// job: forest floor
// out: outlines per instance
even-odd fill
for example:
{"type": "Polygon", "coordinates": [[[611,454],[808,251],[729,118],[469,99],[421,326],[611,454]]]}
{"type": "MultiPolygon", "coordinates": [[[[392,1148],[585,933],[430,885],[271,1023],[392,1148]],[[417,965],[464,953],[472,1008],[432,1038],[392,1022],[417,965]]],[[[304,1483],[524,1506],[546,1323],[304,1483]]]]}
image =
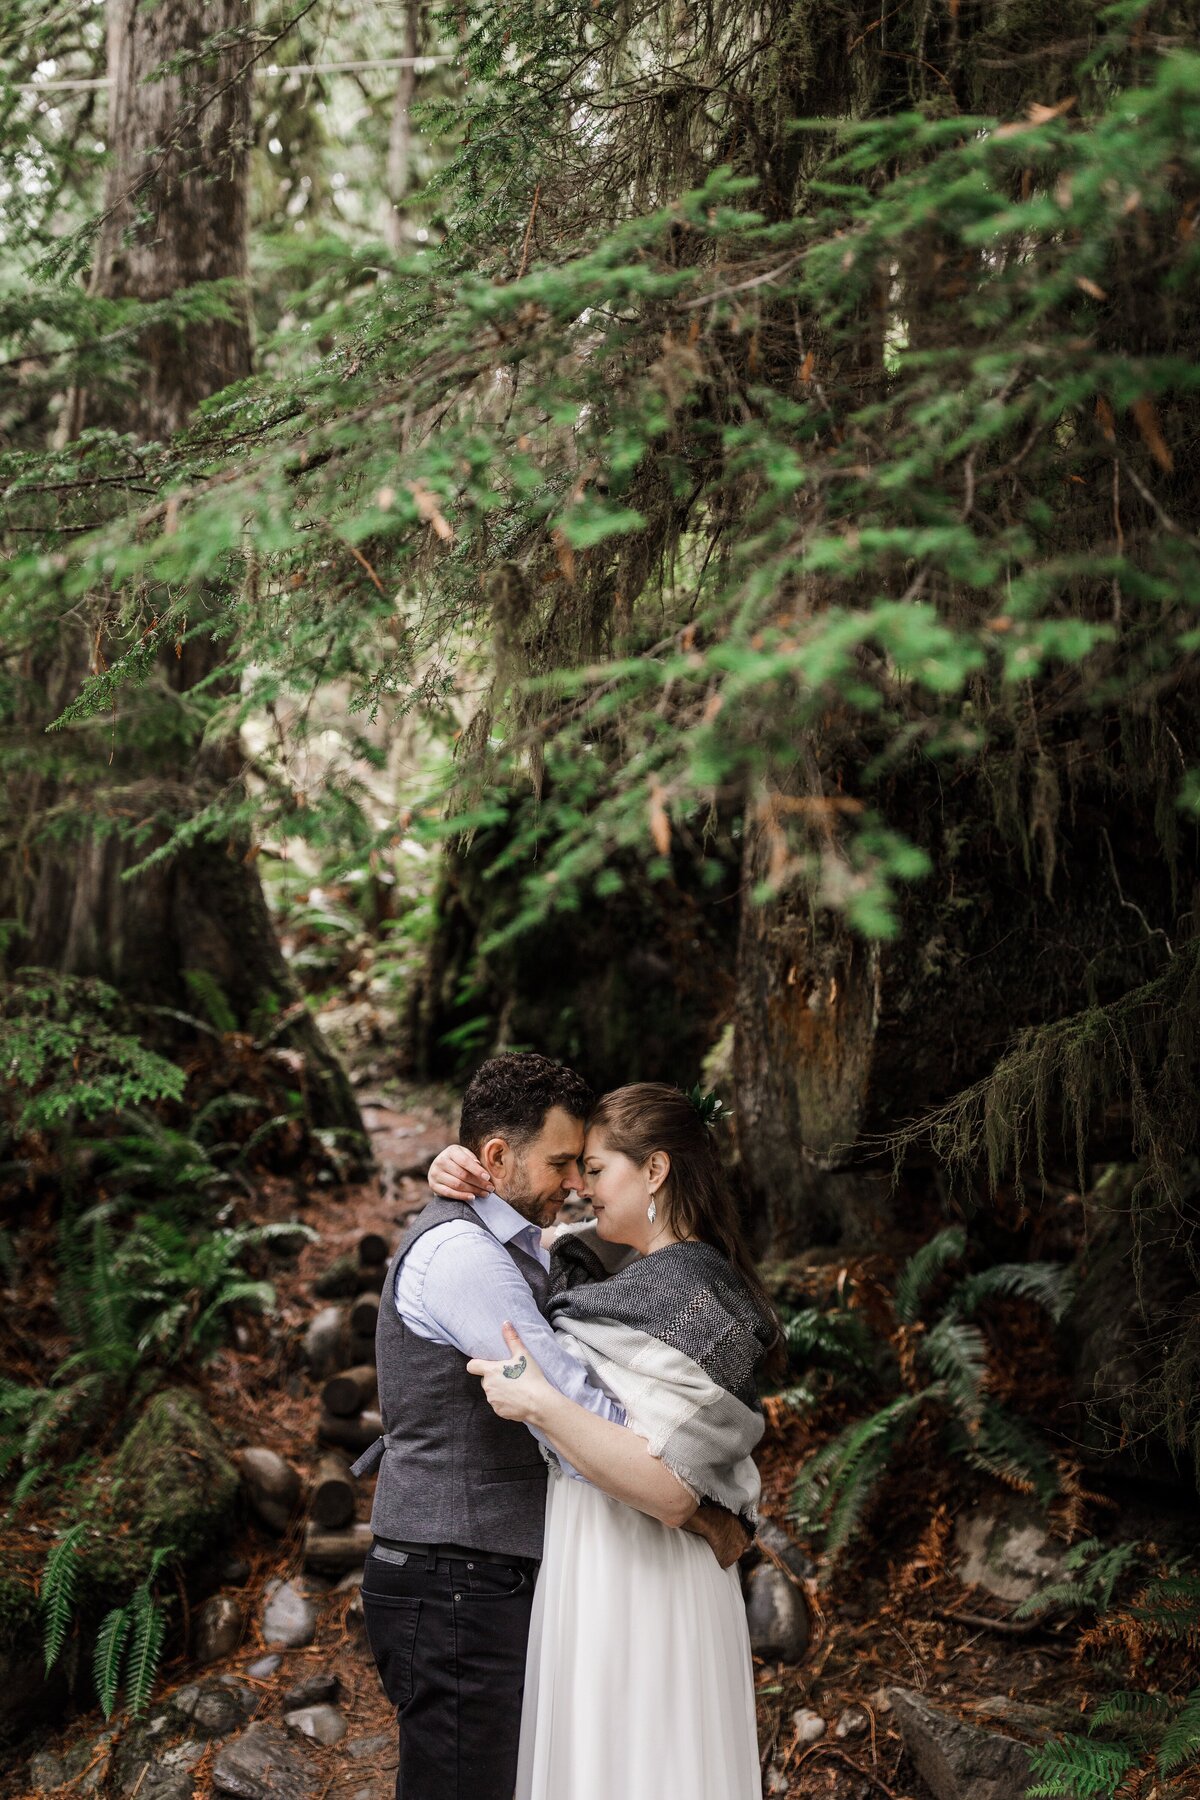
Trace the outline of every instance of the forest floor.
{"type": "MultiPolygon", "coordinates": [[[[1089,1672],[1071,1656],[1072,1624],[1014,1623],[1011,1606],[965,1588],[955,1567],[956,1518],[977,1504],[983,1488],[963,1490],[963,1471],[939,1469],[934,1444],[918,1444],[875,1512],[886,1523],[829,1587],[805,1583],[816,1624],[810,1649],[800,1664],[756,1663],[764,1793],[802,1800],[931,1800],[903,1747],[886,1690],[912,1690],[974,1725],[1026,1737],[1076,1717],[1085,1702],[1089,1672]],[[817,1741],[807,1741],[797,1713],[818,1712],[828,1725],[817,1741]]],[[[231,1446],[260,1445],[281,1453],[308,1479],[318,1463],[318,1385],[303,1368],[299,1344],[318,1306],[313,1283],[337,1256],[354,1253],[364,1232],[381,1232],[391,1245],[428,1194],[419,1171],[451,1133],[453,1096],[378,1082],[360,1094],[378,1163],[377,1175],[357,1185],[313,1185],[301,1198],[295,1181],[264,1182],[256,1197],[260,1221],[300,1217],[318,1234],[295,1258],[273,1270],[279,1313],[215,1356],[198,1381],[199,1397],[231,1446]]],[[[393,1788],[397,1752],[394,1722],[367,1646],[355,1584],[305,1575],[302,1516],[280,1537],[244,1516],[208,1591],[227,1593],[246,1619],[241,1641],[226,1655],[202,1666],[180,1648],[161,1676],[153,1707],[195,1683],[221,1681],[247,1698],[243,1718],[282,1723],[283,1695],[311,1677],[336,1674],[347,1734],[335,1745],[297,1744],[312,1779],[305,1799],[387,1800],[393,1788]],[[303,1647],[280,1650],[262,1637],[264,1590],[271,1581],[297,1583],[317,1608],[315,1635],[303,1647]]],[[[114,1717],[115,1736],[94,1712],[28,1738],[0,1781],[2,1800],[55,1789],[30,1785],[30,1758],[36,1751],[58,1757],[69,1776],[60,1792],[135,1797],[138,1783],[121,1775],[120,1745],[131,1726],[114,1717]]],[[[811,1421],[771,1403],[762,1453],[765,1514],[786,1529],[794,1472],[813,1446],[811,1421]]],[[[2,1554],[44,1556],[46,1524],[34,1506],[6,1531],[2,1554]]],[[[1101,1503],[1111,1519],[1115,1506],[1080,1494],[1065,1497],[1058,1514],[1063,1539],[1080,1534],[1088,1510],[1101,1503]]],[[[211,1794],[212,1742],[192,1769],[195,1796],[211,1794]]],[[[1147,1535],[1152,1522],[1141,1519],[1105,1525],[1105,1531],[1147,1535]]],[[[369,1518],[372,1482],[359,1483],[358,1519],[369,1518]]],[[[818,1282],[834,1281],[845,1272],[820,1265],[810,1272],[818,1282]]]]}

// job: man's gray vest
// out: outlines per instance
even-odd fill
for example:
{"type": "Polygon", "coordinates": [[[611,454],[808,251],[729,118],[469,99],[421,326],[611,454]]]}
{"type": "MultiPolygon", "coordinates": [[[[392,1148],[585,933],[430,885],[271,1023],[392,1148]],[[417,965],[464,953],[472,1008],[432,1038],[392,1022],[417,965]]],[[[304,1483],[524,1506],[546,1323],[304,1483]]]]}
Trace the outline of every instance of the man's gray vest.
{"type": "MultiPolygon", "coordinates": [[[[407,1328],[395,1306],[394,1285],[402,1259],[425,1232],[448,1221],[461,1219],[487,1230],[470,1204],[436,1198],[426,1205],[404,1236],[389,1267],[379,1306],[376,1346],[379,1397],[385,1432],[355,1466],[356,1474],[380,1467],[370,1525],[377,1536],[422,1544],[443,1543],[517,1556],[542,1556],[547,1469],[538,1444],[523,1424],[497,1418],[485,1399],[480,1379],[466,1373],[466,1358],[457,1349],[430,1341],[407,1328]]],[[[549,1280],[540,1262],[511,1245],[504,1246],[542,1306],[549,1280]]]]}

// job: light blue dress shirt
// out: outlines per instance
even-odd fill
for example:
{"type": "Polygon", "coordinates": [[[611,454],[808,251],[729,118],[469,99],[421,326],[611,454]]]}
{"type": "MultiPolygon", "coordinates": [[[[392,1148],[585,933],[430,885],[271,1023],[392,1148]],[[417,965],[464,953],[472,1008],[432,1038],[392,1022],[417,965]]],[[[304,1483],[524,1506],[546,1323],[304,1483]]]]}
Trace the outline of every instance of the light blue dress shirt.
{"type": "MultiPolygon", "coordinates": [[[[539,1311],[532,1290],[504,1246],[510,1243],[548,1268],[550,1255],[541,1247],[541,1232],[494,1192],[472,1203],[487,1230],[481,1231],[465,1220],[450,1220],[425,1232],[402,1260],[394,1284],[394,1301],[404,1325],[420,1337],[456,1348],[467,1357],[494,1359],[508,1357],[501,1326],[508,1319],[551,1383],[569,1398],[600,1416],[625,1425],[625,1409],[591,1381],[586,1366],[566,1346],[539,1311]]],[[[559,1455],[563,1473],[584,1479],[559,1455]]],[[[534,1429],[533,1435],[549,1450],[546,1439],[534,1429]]]]}

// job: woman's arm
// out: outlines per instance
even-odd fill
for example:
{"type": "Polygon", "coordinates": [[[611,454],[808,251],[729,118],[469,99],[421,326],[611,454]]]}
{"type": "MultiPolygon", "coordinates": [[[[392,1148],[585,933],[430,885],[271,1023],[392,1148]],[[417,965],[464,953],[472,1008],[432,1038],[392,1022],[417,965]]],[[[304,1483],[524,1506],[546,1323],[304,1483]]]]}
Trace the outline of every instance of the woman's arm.
{"type": "Polygon", "coordinates": [[[611,1496],[675,1528],[688,1524],[699,1504],[690,1490],[658,1459],[650,1455],[646,1442],[629,1428],[596,1416],[561,1394],[546,1379],[511,1325],[504,1325],[504,1335],[512,1356],[505,1363],[476,1358],[468,1362],[468,1371],[482,1377],[487,1399],[499,1416],[519,1420],[537,1429],[585,1478],[611,1496]]]}

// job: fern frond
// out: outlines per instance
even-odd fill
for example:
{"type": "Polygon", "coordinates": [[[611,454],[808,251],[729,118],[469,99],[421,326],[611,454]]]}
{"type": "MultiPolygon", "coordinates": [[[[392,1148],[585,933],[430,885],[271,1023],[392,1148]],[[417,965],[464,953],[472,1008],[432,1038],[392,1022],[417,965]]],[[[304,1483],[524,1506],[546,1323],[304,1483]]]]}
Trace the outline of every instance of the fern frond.
{"type": "Polygon", "coordinates": [[[826,1555],[832,1563],[854,1535],[881,1474],[906,1434],[911,1419],[924,1403],[925,1395],[903,1394],[867,1419],[858,1421],[811,1459],[793,1489],[792,1515],[810,1528],[824,1532],[826,1555]]]}
{"type": "Polygon", "coordinates": [[[1165,1723],[1174,1717],[1178,1707],[1167,1696],[1138,1690],[1121,1690],[1111,1694],[1095,1709],[1088,1721],[1088,1732],[1114,1730],[1125,1736],[1142,1740],[1159,1736],[1165,1723]]]}
{"type": "Polygon", "coordinates": [[[43,1646],[46,1672],[53,1667],[61,1651],[74,1614],[79,1565],[78,1547],[85,1530],[84,1522],[77,1522],[52,1546],[43,1570],[39,1587],[39,1604],[43,1617],[43,1646]]]}
{"type": "Polygon", "coordinates": [[[145,1711],[152,1693],[160,1662],[166,1627],[165,1613],[153,1596],[147,1580],[135,1591],[129,1609],[132,1615],[133,1633],[129,1654],[127,1677],[127,1702],[130,1712],[136,1716],[145,1711]]]}
{"type": "Polygon", "coordinates": [[[980,1415],[982,1392],[986,1378],[986,1343],[979,1328],[952,1317],[943,1317],[921,1341],[920,1352],[944,1387],[956,1410],[966,1420],[974,1422],[980,1415]]]}
{"type": "Polygon", "coordinates": [[[995,1265],[968,1277],[956,1287],[952,1302],[953,1308],[968,1318],[984,1300],[992,1297],[1025,1298],[1038,1303],[1056,1323],[1062,1319],[1073,1296],[1075,1284],[1072,1270],[1068,1266],[1049,1263],[1007,1263],[995,1265]]]}
{"type": "Polygon", "coordinates": [[[1106,1549],[1098,1539],[1090,1539],[1073,1546],[1063,1562],[1067,1578],[1043,1588],[1019,1605],[1014,1616],[1018,1619],[1037,1616],[1051,1611],[1085,1609],[1103,1610],[1109,1607],[1117,1581],[1141,1558],[1141,1546],[1135,1542],[1123,1542],[1106,1549]]]}
{"type": "Polygon", "coordinates": [[[1191,1690],[1177,1715],[1168,1726],[1163,1735],[1156,1758],[1158,1770],[1165,1774],[1172,1774],[1186,1764],[1200,1757],[1200,1686],[1191,1690]]]}
{"type": "Polygon", "coordinates": [[[1072,1734],[1066,1734],[1048,1741],[1030,1752],[1031,1772],[1037,1782],[1026,1790],[1028,1795],[1047,1800],[1062,1796],[1064,1800],[1112,1800],[1120,1783],[1137,1760],[1125,1746],[1102,1744],[1092,1739],[1072,1734]]]}
{"type": "Polygon", "coordinates": [[[1057,1470],[1042,1440],[1020,1420],[985,1397],[972,1430],[967,1435],[963,1450],[969,1463],[1020,1492],[1035,1493],[1043,1500],[1052,1497],[1057,1487],[1057,1470]]]}
{"type": "Polygon", "coordinates": [[[131,1623],[130,1609],[122,1607],[113,1607],[106,1615],[100,1626],[95,1649],[93,1664],[95,1683],[100,1704],[106,1718],[111,1717],[120,1683],[123,1655],[131,1623]]]}
{"type": "Polygon", "coordinates": [[[923,1298],[942,1270],[950,1263],[961,1259],[966,1249],[966,1233],[960,1226],[953,1226],[944,1230],[916,1251],[906,1264],[897,1281],[894,1303],[897,1318],[904,1324],[915,1323],[923,1298]]]}
{"type": "Polygon", "coordinates": [[[826,1311],[813,1306],[794,1312],[784,1320],[784,1335],[791,1361],[801,1367],[820,1366],[860,1380],[872,1377],[874,1359],[872,1338],[863,1320],[857,1313],[845,1308],[826,1311]]]}

